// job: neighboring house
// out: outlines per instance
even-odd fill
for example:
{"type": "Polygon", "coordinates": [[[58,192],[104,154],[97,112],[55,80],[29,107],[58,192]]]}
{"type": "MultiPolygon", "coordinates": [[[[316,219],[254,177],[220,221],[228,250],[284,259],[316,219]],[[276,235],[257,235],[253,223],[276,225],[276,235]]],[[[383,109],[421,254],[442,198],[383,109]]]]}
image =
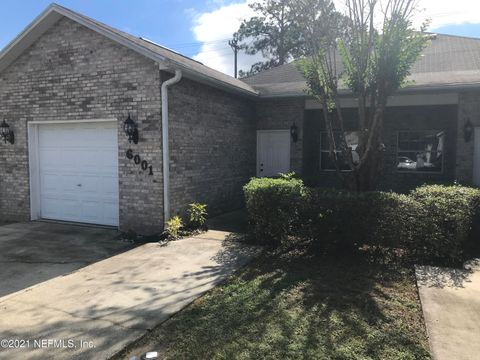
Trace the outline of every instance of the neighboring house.
{"type": "MultiPolygon", "coordinates": [[[[338,183],[329,161],[320,106],[305,94],[306,83],[294,64],[284,65],[241,81],[211,69],[193,60],[144,39],[127,34],[57,5],[52,5],[0,53],[0,122],[4,120],[14,134],[14,142],[0,143],[0,216],[10,220],[50,219],[117,226],[121,229],[148,233],[162,230],[165,218],[183,211],[193,201],[208,203],[210,213],[215,214],[242,206],[242,186],[253,176],[272,176],[282,172],[295,171],[321,185],[334,185],[338,183]],[[124,125],[129,116],[138,128],[138,143],[129,140],[124,131],[124,125]],[[296,128],[297,136],[291,136],[296,128]]],[[[415,66],[412,78],[416,82],[391,99],[385,124],[386,162],[381,187],[401,190],[426,182],[459,181],[480,186],[480,40],[438,35],[415,66]],[[473,133],[470,140],[463,135],[470,125],[473,133]]],[[[355,148],[355,103],[346,96],[344,103],[350,123],[348,141],[355,148]]]]}

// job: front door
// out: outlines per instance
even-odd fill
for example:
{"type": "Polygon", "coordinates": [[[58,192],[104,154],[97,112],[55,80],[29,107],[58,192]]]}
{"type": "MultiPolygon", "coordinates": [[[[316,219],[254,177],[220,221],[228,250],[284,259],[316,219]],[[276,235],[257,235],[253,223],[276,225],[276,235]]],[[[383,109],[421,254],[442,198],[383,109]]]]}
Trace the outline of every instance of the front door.
{"type": "Polygon", "coordinates": [[[475,136],[474,163],[474,177],[473,181],[476,186],[480,186],[480,127],[476,127],[478,128],[475,128],[475,136]]]}
{"type": "Polygon", "coordinates": [[[276,176],[280,173],[288,173],[290,170],[290,130],[259,130],[257,133],[257,177],[267,177],[276,176]]]}

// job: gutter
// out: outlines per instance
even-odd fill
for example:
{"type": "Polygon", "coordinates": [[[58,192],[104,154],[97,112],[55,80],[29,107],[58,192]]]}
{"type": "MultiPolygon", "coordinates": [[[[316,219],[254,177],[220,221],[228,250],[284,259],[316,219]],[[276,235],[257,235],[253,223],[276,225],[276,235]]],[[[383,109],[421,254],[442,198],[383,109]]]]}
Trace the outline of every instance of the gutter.
{"type": "MultiPolygon", "coordinates": [[[[170,169],[169,165],[170,161],[169,148],[169,120],[168,97],[168,87],[177,83],[182,79],[182,70],[175,70],[175,76],[163,82],[161,86],[161,96],[162,118],[162,151],[163,173],[163,198],[164,220],[164,228],[166,223],[170,218],[170,169]]],[[[159,71],[164,70],[164,68],[159,64],[159,71]]]]}

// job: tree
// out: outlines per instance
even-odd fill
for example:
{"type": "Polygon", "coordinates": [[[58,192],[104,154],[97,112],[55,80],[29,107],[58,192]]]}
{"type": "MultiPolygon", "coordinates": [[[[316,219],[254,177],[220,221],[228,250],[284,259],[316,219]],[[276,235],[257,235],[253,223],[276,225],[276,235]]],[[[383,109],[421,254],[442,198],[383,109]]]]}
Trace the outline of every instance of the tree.
{"type": "Polygon", "coordinates": [[[424,32],[426,24],[418,31],[412,26],[412,19],[416,9],[416,0],[346,0],[346,22],[344,28],[331,32],[326,31],[322,17],[305,11],[312,0],[297,0],[296,10],[309,55],[301,63],[301,68],[307,80],[309,93],[322,104],[325,126],[329,141],[330,156],[334,164],[338,175],[349,189],[360,191],[373,190],[382,171],[384,147],[382,138],[384,119],[388,98],[405,84],[411,67],[419,57],[428,40],[424,32]],[[354,149],[347,139],[341,103],[341,97],[345,90],[349,90],[358,103],[358,143],[354,149]],[[346,172],[342,171],[346,165],[352,171],[346,172]]]}
{"type": "MultiPolygon", "coordinates": [[[[296,0],[262,0],[249,5],[258,15],[248,20],[243,21],[239,29],[234,35],[240,42],[240,47],[246,54],[253,55],[261,53],[266,60],[253,64],[251,68],[248,72],[240,71],[240,77],[245,77],[276,66],[284,64],[293,59],[297,59],[305,55],[305,44],[295,8],[296,0]]],[[[321,6],[324,2],[323,0],[317,0],[313,1],[309,0],[310,4],[314,8],[304,9],[307,11],[314,11],[315,7],[321,6]]]]}

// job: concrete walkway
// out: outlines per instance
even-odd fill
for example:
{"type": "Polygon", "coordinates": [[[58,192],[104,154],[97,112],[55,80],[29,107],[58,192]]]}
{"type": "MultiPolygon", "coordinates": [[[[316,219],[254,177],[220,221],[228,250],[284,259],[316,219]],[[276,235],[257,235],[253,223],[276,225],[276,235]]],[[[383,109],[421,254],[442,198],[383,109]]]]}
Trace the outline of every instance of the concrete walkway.
{"type": "Polygon", "coordinates": [[[418,286],[432,354],[436,360],[476,360],[480,358],[480,265],[476,263],[471,263],[466,270],[448,269],[433,267],[417,267],[416,272],[418,286]]]}
{"type": "Polygon", "coordinates": [[[253,257],[258,250],[228,240],[235,236],[228,232],[210,231],[204,234],[162,245],[155,243],[148,244],[91,265],[65,276],[55,278],[31,288],[0,298],[0,333],[2,339],[21,340],[12,346],[25,346],[19,349],[5,349],[5,342],[0,350],[0,359],[106,359],[140,336],[184,307],[205,292],[213,287],[253,257]]]}

